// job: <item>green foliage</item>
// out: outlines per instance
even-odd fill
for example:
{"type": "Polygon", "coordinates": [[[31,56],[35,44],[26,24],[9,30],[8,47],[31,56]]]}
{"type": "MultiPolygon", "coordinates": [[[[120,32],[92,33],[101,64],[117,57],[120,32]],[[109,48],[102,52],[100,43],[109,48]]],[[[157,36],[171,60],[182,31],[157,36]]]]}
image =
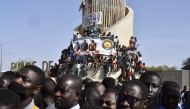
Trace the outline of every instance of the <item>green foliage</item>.
{"type": "Polygon", "coordinates": [[[147,67],[147,70],[151,71],[149,70],[158,72],[165,71],[173,71],[178,69],[177,66],[172,66],[170,67],[166,65],[161,65],[163,66],[159,66],[155,67],[156,66],[147,67]]]}
{"type": "Polygon", "coordinates": [[[33,60],[28,59],[24,60],[19,59],[21,60],[15,62],[11,64],[11,71],[15,71],[15,72],[21,69],[23,66],[28,65],[33,65],[35,61],[33,60]]]}
{"type": "Polygon", "coordinates": [[[183,60],[182,67],[181,69],[186,70],[190,70],[190,57],[185,60],[183,60]]]}

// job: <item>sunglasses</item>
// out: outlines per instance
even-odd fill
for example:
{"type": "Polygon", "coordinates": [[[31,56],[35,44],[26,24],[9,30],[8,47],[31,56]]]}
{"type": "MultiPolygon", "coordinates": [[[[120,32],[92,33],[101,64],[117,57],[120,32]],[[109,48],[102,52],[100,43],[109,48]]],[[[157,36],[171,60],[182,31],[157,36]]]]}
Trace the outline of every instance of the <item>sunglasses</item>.
{"type": "Polygon", "coordinates": [[[146,99],[140,99],[136,97],[130,95],[120,94],[115,94],[115,96],[118,102],[119,100],[120,102],[126,100],[129,104],[133,105],[137,103],[138,101],[142,101],[146,99]]]}

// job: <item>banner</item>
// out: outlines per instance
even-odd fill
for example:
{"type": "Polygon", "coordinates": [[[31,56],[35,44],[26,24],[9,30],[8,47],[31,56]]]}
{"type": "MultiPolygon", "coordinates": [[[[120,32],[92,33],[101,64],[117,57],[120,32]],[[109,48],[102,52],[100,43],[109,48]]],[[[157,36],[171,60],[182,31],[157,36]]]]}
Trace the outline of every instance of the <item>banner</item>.
{"type": "Polygon", "coordinates": [[[84,27],[89,26],[93,24],[93,22],[96,22],[96,24],[102,24],[102,12],[97,12],[95,13],[90,14],[87,16],[83,16],[82,27],[84,27]]]}
{"type": "Polygon", "coordinates": [[[116,51],[114,47],[114,38],[110,37],[105,37],[103,36],[99,38],[84,38],[76,39],[72,41],[74,51],[79,55],[89,54],[90,53],[106,55],[116,55],[116,51]]]}

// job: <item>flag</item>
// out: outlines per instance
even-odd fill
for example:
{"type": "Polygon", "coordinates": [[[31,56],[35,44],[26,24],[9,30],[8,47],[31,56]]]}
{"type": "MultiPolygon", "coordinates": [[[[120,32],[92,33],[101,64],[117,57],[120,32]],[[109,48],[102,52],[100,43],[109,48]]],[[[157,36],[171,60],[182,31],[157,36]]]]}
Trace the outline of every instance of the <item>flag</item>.
{"type": "Polygon", "coordinates": [[[84,0],[82,0],[82,2],[80,6],[79,7],[79,11],[84,8],[85,4],[84,0]]]}

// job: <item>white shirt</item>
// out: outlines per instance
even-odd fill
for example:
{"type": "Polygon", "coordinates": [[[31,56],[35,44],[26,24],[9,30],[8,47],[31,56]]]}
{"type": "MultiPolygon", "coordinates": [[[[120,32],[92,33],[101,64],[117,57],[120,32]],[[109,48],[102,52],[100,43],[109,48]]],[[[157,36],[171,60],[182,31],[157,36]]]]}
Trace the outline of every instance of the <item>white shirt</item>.
{"type": "Polygon", "coordinates": [[[76,68],[80,69],[80,64],[78,64],[77,63],[76,68]]]}
{"type": "Polygon", "coordinates": [[[180,105],[183,105],[184,104],[182,100],[183,96],[184,98],[184,93],[182,93],[180,97],[181,98],[180,101],[180,105]]]}
{"type": "Polygon", "coordinates": [[[80,109],[80,107],[78,103],[77,105],[71,108],[72,109],[80,109]]]}
{"type": "Polygon", "coordinates": [[[118,42],[118,38],[114,38],[114,42],[118,42]]]}
{"type": "Polygon", "coordinates": [[[32,109],[34,105],[34,100],[32,98],[32,102],[31,100],[30,104],[29,104],[23,109],[32,109]]]}
{"type": "Polygon", "coordinates": [[[142,57],[138,57],[138,62],[141,61],[142,63],[142,57]]]}
{"type": "Polygon", "coordinates": [[[81,38],[81,35],[79,34],[78,33],[77,38],[81,38]]]}

